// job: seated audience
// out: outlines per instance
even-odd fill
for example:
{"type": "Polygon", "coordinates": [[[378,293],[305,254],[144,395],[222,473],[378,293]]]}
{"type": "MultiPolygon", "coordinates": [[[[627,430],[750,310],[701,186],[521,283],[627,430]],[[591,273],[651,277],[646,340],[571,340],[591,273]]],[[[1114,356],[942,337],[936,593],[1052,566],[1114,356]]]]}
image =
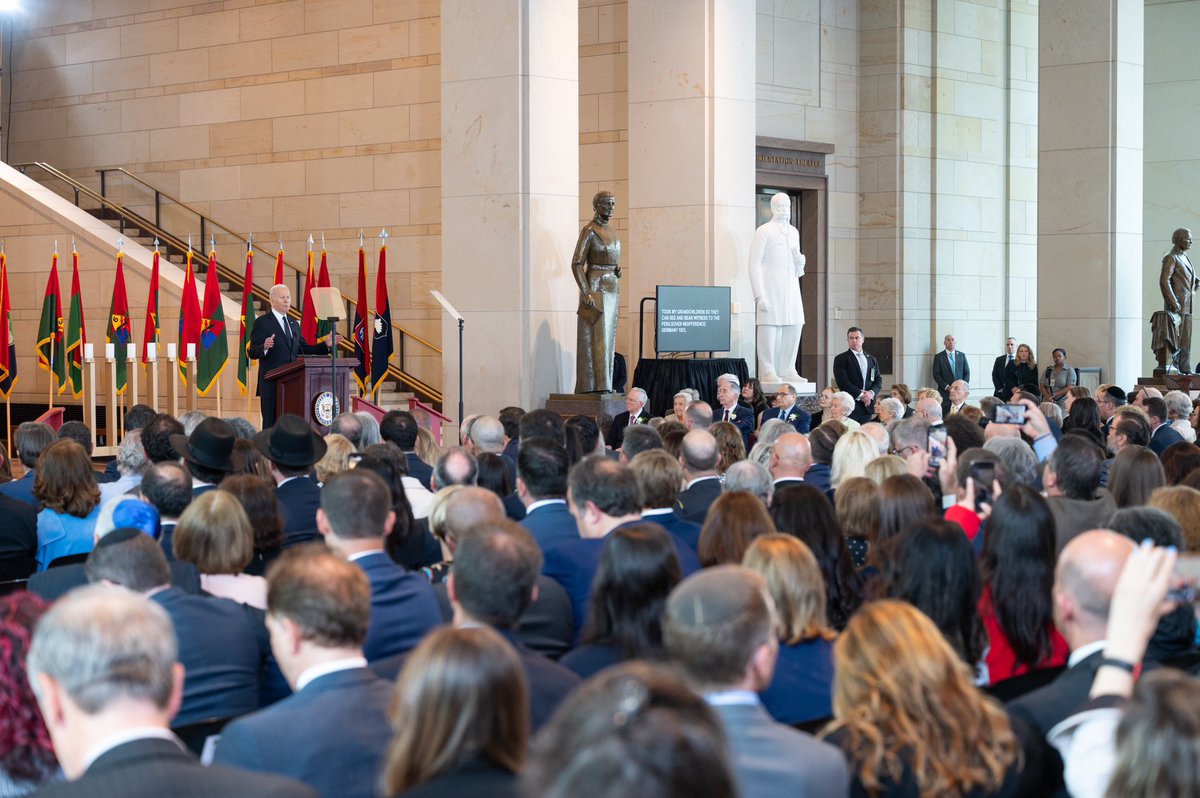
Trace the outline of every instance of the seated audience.
{"type": "Polygon", "coordinates": [[[441,547],[443,558],[439,563],[421,568],[420,572],[433,584],[443,583],[448,575],[453,561],[453,555],[457,542],[454,532],[448,528],[445,522],[448,499],[457,491],[467,489],[465,485],[452,485],[441,489],[436,493],[427,519],[430,532],[439,543],[441,547]]]}
{"type": "Polygon", "coordinates": [[[30,681],[26,662],[35,626],[48,606],[36,594],[20,591],[0,599],[0,727],[5,731],[0,737],[0,795],[9,796],[25,795],[36,791],[40,785],[56,780],[58,763],[30,681]]]}
{"type": "Polygon", "coordinates": [[[579,530],[566,501],[569,459],[565,449],[556,439],[535,437],[522,440],[518,449],[516,491],[525,508],[525,514],[520,523],[529,530],[544,552],[558,544],[579,538],[579,530]]]}
{"type": "Polygon", "coordinates": [[[868,434],[859,429],[847,433],[838,439],[835,445],[831,464],[830,487],[836,490],[842,481],[851,478],[864,476],[866,465],[879,455],[875,442],[868,434]]]}
{"type": "Polygon", "coordinates": [[[369,670],[361,648],[369,627],[370,587],[362,571],[331,552],[311,546],[289,550],[272,568],[268,583],[268,620],[275,659],[294,694],[265,709],[229,723],[221,732],[214,761],[219,764],[291,777],[314,788],[324,798],[375,798],[376,780],[390,734],[386,709],[392,698],[392,685],[369,670]]]}
{"type": "Polygon", "coordinates": [[[1173,444],[1165,450],[1160,458],[1162,464],[1167,485],[1179,485],[1193,471],[1200,468],[1200,446],[1185,442],[1173,444]]]}
{"type": "Polygon", "coordinates": [[[485,452],[476,456],[478,470],[476,484],[480,487],[491,491],[502,499],[512,494],[515,487],[514,478],[509,472],[510,467],[501,455],[495,453],[485,452]]]}
{"type": "MultiPolygon", "coordinates": [[[[78,590],[60,600],[39,623],[26,665],[67,782],[44,788],[38,795],[54,798],[114,796],[129,798],[253,795],[268,798],[311,798],[317,794],[306,786],[284,778],[246,772],[220,766],[203,767],[167,730],[183,696],[186,704],[185,675],[180,663],[172,621],[161,605],[114,586],[96,585],[78,590]]],[[[213,647],[223,646],[222,641],[212,640],[213,647]]]]}
{"type": "Polygon", "coordinates": [[[395,520],[392,531],[386,538],[386,551],[391,558],[410,571],[437,562],[440,558],[440,549],[426,528],[417,522],[418,508],[421,516],[426,517],[433,495],[428,489],[416,484],[416,480],[405,473],[407,465],[406,456],[393,445],[385,443],[371,446],[364,450],[356,470],[369,471],[379,476],[389,488],[395,520]]]}
{"type": "Polygon", "coordinates": [[[585,416],[573,416],[564,422],[565,442],[567,451],[572,465],[584,458],[592,455],[605,453],[604,440],[599,428],[595,421],[585,416]]]}
{"type": "Polygon", "coordinates": [[[937,511],[933,495],[924,482],[909,473],[886,478],[880,485],[878,492],[880,512],[880,524],[877,544],[870,559],[876,564],[881,563],[891,541],[913,523],[937,515],[937,511]]]}
{"type": "Polygon", "coordinates": [[[478,463],[476,459],[464,446],[452,446],[439,456],[434,466],[432,482],[429,488],[434,492],[453,485],[475,485],[478,481],[478,463]]]}
{"type": "Polygon", "coordinates": [[[237,497],[223,489],[208,492],[194,500],[180,517],[172,540],[176,561],[191,563],[199,571],[202,589],[210,595],[226,598],[262,610],[267,610],[267,583],[263,577],[246,574],[244,570],[254,558],[254,541],[249,519],[237,497]]]}
{"type": "Polygon", "coordinates": [[[843,751],[851,769],[851,795],[900,796],[950,795],[975,797],[1024,795],[1036,785],[1037,770],[1026,759],[1016,726],[1002,709],[973,686],[969,669],[925,615],[904,601],[884,600],[865,605],[852,619],[835,645],[834,721],[822,734],[843,751]],[[1022,785],[1023,771],[1031,783],[1022,785]]]}
{"type": "Polygon", "coordinates": [[[841,484],[835,496],[835,513],[855,567],[860,569],[866,565],[869,551],[876,544],[880,521],[879,503],[876,483],[867,477],[850,478],[841,484]]]}
{"type": "Polygon", "coordinates": [[[447,590],[453,609],[455,626],[487,626],[493,629],[513,647],[527,678],[532,728],[536,730],[544,724],[561,701],[580,681],[577,675],[526,646],[515,632],[518,622],[533,600],[543,556],[528,531],[514,522],[505,519],[475,525],[461,532],[455,555],[455,564],[447,581],[447,590]]]}
{"type": "Polygon", "coordinates": [[[1128,446],[1121,450],[1114,459],[1109,469],[1107,488],[1118,508],[1140,506],[1145,504],[1154,490],[1166,484],[1164,469],[1158,457],[1147,449],[1139,446],[1128,446]]]}
{"type": "Polygon", "coordinates": [[[898,455],[890,454],[876,458],[867,464],[864,470],[864,477],[873,483],[876,487],[889,477],[907,473],[907,462],[898,455]]]}
{"type": "Polygon", "coordinates": [[[317,483],[324,484],[333,474],[349,469],[349,455],[357,451],[353,443],[339,434],[332,433],[324,437],[326,448],[325,453],[314,465],[317,483]]]}
{"type": "Polygon", "coordinates": [[[710,506],[721,495],[722,487],[719,475],[720,457],[719,443],[713,435],[706,430],[693,429],[684,436],[681,446],[679,460],[684,472],[685,485],[678,495],[678,514],[685,520],[702,525],[710,506]]]}
{"type": "Polygon", "coordinates": [[[250,475],[236,474],[228,477],[222,481],[219,490],[232,494],[239,502],[249,521],[253,535],[253,555],[250,563],[243,569],[243,573],[258,576],[264,576],[268,565],[281,553],[283,545],[283,527],[284,519],[272,486],[262,479],[250,475]]]}
{"type": "MultiPolygon", "coordinates": [[[[403,454],[406,466],[403,473],[412,478],[421,486],[428,488],[432,475],[432,465],[420,459],[415,450],[418,434],[418,425],[412,413],[399,410],[390,410],[378,424],[381,442],[393,444],[403,454]]],[[[364,439],[364,453],[371,444],[364,439]]],[[[364,427],[365,434],[368,428],[364,427]]]]}
{"type": "Polygon", "coordinates": [[[743,565],[763,578],[774,603],[780,644],[774,675],[770,685],[759,694],[765,708],[777,722],[792,725],[828,718],[832,715],[833,641],[837,636],[826,624],[824,584],[815,558],[807,546],[789,535],[773,534],[757,538],[747,551],[743,565]]]}
{"type": "Polygon", "coordinates": [[[1159,488],[1152,493],[1146,506],[1163,510],[1171,514],[1180,525],[1183,542],[1183,551],[1194,553],[1200,552],[1200,490],[1182,485],[1159,488]]]}
{"type": "Polygon", "coordinates": [[[698,549],[701,531],[700,525],[683,519],[675,512],[676,498],[683,480],[683,472],[677,458],[673,458],[664,450],[653,450],[636,455],[628,465],[636,480],[642,519],[659,525],[693,552],[698,549]]]}
{"type": "Polygon", "coordinates": [[[689,431],[697,429],[708,430],[713,422],[714,416],[714,410],[710,404],[697,398],[686,408],[684,425],[689,431]]]}
{"type": "Polygon", "coordinates": [[[383,442],[380,422],[371,412],[364,411],[354,413],[360,422],[362,427],[362,436],[358,445],[359,451],[363,451],[370,446],[383,442]]]}
{"type": "Polygon", "coordinates": [[[775,489],[791,484],[803,484],[814,464],[809,439],[804,435],[790,431],[780,435],[773,446],[768,466],[772,476],[775,489]]]}
{"type": "Polygon", "coordinates": [[[840,630],[864,599],[863,580],[856,570],[832,506],[822,493],[809,485],[792,485],[777,489],[771,509],[771,516],[778,531],[795,537],[808,546],[820,566],[826,592],[826,623],[831,629],[840,630]]]}
{"type": "Polygon", "coordinates": [[[305,420],[293,414],[284,414],[278,420],[275,426],[258,434],[253,442],[269,463],[269,469],[276,486],[276,495],[284,516],[284,548],[319,540],[316,528],[316,513],[320,503],[320,486],[308,477],[313,465],[323,458],[327,450],[325,439],[311,428],[305,420]]]}
{"type": "Polygon", "coordinates": [[[131,492],[136,492],[145,472],[150,465],[141,442],[141,433],[139,429],[127,432],[118,449],[116,458],[112,462],[117,463],[116,478],[100,486],[101,504],[119,496],[131,492]]]}
{"type": "Polygon", "coordinates": [[[1178,390],[1172,390],[1163,395],[1163,399],[1166,406],[1170,426],[1178,432],[1187,443],[1196,443],[1196,431],[1188,421],[1193,409],[1192,400],[1188,394],[1178,390]]]}
{"type": "Polygon", "coordinates": [[[650,424],[633,426],[627,429],[623,436],[619,457],[620,462],[628,463],[640,452],[663,448],[662,438],[658,430],[654,428],[652,420],[650,424]]]}
{"type": "Polygon", "coordinates": [[[846,763],[836,749],[771,719],[757,695],[772,683],[778,646],[772,603],[764,579],[743,567],[729,565],[707,569],[685,580],[670,594],[663,619],[663,635],[667,651],[691,686],[703,695],[721,719],[729,740],[733,769],[742,795],[846,795],[848,791],[846,763]]]}
{"type": "Polygon", "coordinates": [[[773,482],[771,474],[766,465],[749,460],[743,460],[730,467],[725,474],[724,490],[726,493],[745,492],[755,497],[765,506],[769,506],[773,492],[773,482]]]}
{"type": "Polygon", "coordinates": [[[13,436],[13,443],[19,460],[25,471],[21,478],[0,484],[0,495],[30,504],[40,511],[41,506],[34,493],[34,485],[38,463],[41,453],[58,439],[53,428],[41,422],[25,422],[20,424],[13,436]]]}
{"type": "Polygon", "coordinates": [[[335,416],[329,428],[329,436],[338,435],[346,439],[352,445],[354,452],[362,449],[363,425],[362,421],[355,412],[343,412],[335,416]]]}
{"type": "Polygon", "coordinates": [[[993,438],[986,441],[983,446],[985,450],[994,453],[1004,466],[1003,471],[1007,476],[1007,485],[1021,484],[1039,490],[1042,484],[1037,458],[1031,447],[1019,438],[993,438]]]}
{"type": "Polygon", "coordinates": [[[708,430],[717,439],[719,458],[717,470],[723,476],[728,468],[735,463],[746,459],[746,446],[740,429],[730,422],[715,422],[708,430]]]}
{"type": "Polygon", "coordinates": [[[419,573],[408,572],[384,553],[384,540],[391,532],[395,521],[394,498],[381,477],[361,466],[333,476],[321,491],[321,506],[317,512],[317,527],[330,548],[358,566],[366,573],[371,587],[371,610],[370,627],[363,645],[366,658],[371,661],[406,653],[416,646],[426,634],[441,623],[441,614],[431,586],[419,573]]]}
{"type": "Polygon", "coordinates": [[[831,486],[831,467],[834,449],[839,438],[847,432],[846,427],[840,423],[835,424],[827,422],[813,428],[807,438],[812,463],[803,476],[805,482],[823,492],[828,491],[831,486]]]}
{"type": "Polygon", "coordinates": [[[39,546],[37,512],[33,505],[0,493],[0,516],[6,520],[0,527],[0,581],[29,578],[38,568],[37,554],[39,546]]]}
{"type": "Polygon", "coordinates": [[[726,492],[719,497],[709,509],[699,538],[697,550],[702,567],[724,564],[740,564],[747,548],[753,540],[761,535],[774,533],[777,529],[763,502],[756,497],[744,492],[726,492]]]}
{"type": "Polygon", "coordinates": [[[41,455],[34,484],[34,496],[42,507],[37,516],[38,549],[36,557],[39,571],[43,571],[58,558],[87,553],[92,549],[94,528],[100,509],[100,493],[89,457],[82,446],[70,438],[60,438],[45,449],[41,455]]]}
{"type": "Polygon", "coordinates": [[[822,424],[832,420],[840,421],[846,431],[858,430],[859,422],[850,417],[854,410],[855,400],[847,391],[836,391],[830,398],[829,406],[822,417],[822,424]]]}
{"type": "Polygon", "coordinates": [[[1105,443],[1105,436],[1102,426],[1099,405],[1096,400],[1090,397],[1073,398],[1065,418],[1060,422],[1064,434],[1079,435],[1099,446],[1103,447],[1105,443]]]}
{"type": "Polygon", "coordinates": [[[644,523],[631,525],[614,531],[606,541],[592,588],[591,603],[580,646],[562,658],[561,664],[586,679],[605,668],[631,659],[658,660],[665,658],[662,641],[661,615],[668,595],[682,578],[672,539],[655,524],[644,523]]]}
{"type": "Polygon", "coordinates": [[[725,734],[720,720],[704,700],[695,695],[671,668],[636,661],[603,671],[571,694],[551,722],[534,741],[529,764],[522,778],[523,794],[529,798],[620,798],[633,795],[651,795],[661,798],[735,798],[737,794],[729,762],[725,734]]]}
{"type": "MultiPolygon", "coordinates": [[[[227,476],[242,466],[241,456],[235,452],[236,435],[232,427],[222,419],[205,417],[197,421],[192,431],[185,434],[171,434],[169,440],[176,453],[176,458],[182,457],[186,468],[192,476],[194,496],[213,489],[227,476]]],[[[183,423],[184,429],[188,429],[188,423],[183,423]]]]}
{"type": "Polygon", "coordinates": [[[1116,506],[1111,495],[1100,487],[1101,452],[1097,446],[1078,436],[1064,436],[1046,464],[1043,473],[1043,481],[1047,498],[1055,518],[1056,536],[1056,550],[1060,552],[1073,537],[1087,530],[1103,528],[1116,506]]]}

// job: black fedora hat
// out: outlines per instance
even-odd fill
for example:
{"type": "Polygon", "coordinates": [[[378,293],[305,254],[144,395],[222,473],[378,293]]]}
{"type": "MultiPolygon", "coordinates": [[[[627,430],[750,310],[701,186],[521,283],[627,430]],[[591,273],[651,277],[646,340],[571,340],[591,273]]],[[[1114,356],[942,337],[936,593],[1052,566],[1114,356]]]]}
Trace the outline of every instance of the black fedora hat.
{"type": "Polygon", "coordinates": [[[185,460],[205,468],[221,471],[234,471],[240,466],[241,458],[234,450],[236,435],[231,424],[218,418],[210,417],[201,421],[189,436],[177,434],[171,436],[170,441],[174,448],[185,460]]]}
{"type": "Polygon", "coordinates": [[[322,436],[313,430],[305,420],[295,414],[285,414],[279,418],[274,427],[257,434],[254,439],[255,446],[267,458],[278,465],[291,468],[303,468],[313,465],[324,456],[327,446],[322,436]]]}

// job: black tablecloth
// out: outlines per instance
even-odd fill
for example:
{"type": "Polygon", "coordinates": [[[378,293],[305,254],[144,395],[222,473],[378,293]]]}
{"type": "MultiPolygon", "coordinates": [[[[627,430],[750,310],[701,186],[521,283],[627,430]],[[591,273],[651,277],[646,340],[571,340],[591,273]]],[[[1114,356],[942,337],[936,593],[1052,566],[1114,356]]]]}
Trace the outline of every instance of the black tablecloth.
{"type": "Polygon", "coordinates": [[[748,366],[743,358],[685,359],[646,359],[639,360],[634,373],[633,385],[646,391],[649,398],[648,410],[655,416],[664,416],[672,412],[674,395],[683,388],[695,388],[699,393],[701,399],[716,408],[716,378],[725,373],[735,374],[743,384],[749,377],[748,366]]]}

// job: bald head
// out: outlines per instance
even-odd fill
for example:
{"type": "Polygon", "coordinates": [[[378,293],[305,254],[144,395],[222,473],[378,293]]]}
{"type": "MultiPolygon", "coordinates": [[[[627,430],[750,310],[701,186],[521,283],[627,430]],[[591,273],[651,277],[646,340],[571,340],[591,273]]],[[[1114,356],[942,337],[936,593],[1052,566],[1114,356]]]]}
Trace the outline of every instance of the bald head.
{"type": "Polygon", "coordinates": [[[941,404],[940,401],[932,398],[924,398],[917,401],[916,409],[916,415],[924,419],[929,422],[934,422],[941,421],[943,417],[941,404]]]}
{"type": "Polygon", "coordinates": [[[701,475],[715,472],[719,459],[719,447],[715,438],[708,430],[694,429],[685,435],[681,443],[680,456],[680,462],[683,467],[688,478],[693,479],[701,475]]]}
{"type": "Polygon", "coordinates": [[[812,465],[812,457],[811,448],[806,436],[801,433],[785,433],[777,439],[774,446],[770,467],[772,477],[777,480],[787,478],[802,478],[812,465]]]}
{"type": "Polygon", "coordinates": [[[1092,530],[1079,535],[1069,541],[1059,556],[1055,576],[1054,591],[1055,621],[1072,649],[1106,638],[1109,609],[1117,580],[1126,560],[1134,549],[1134,544],[1129,538],[1108,530],[1092,530]]]}
{"type": "Polygon", "coordinates": [[[456,539],[460,539],[463,531],[481,523],[499,521],[505,518],[504,506],[498,495],[492,491],[474,486],[468,486],[454,492],[446,501],[444,528],[456,539]]]}
{"type": "Polygon", "coordinates": [[[492,453],[498,453],[502,451],[504,446],[504,427],[498,418],[490,416],[479,416],[471,427],[469,435],[470,442],[475,454],[492,453]]]}
{"type": "Polygon", "coordinates": [[[882,424],[878,422],[868,422],[860,426],[860,430],[872,438],[876,445],[877,450],[880,456],[888,454],[890,442],[890,436],[886,427],[882,424]]]}

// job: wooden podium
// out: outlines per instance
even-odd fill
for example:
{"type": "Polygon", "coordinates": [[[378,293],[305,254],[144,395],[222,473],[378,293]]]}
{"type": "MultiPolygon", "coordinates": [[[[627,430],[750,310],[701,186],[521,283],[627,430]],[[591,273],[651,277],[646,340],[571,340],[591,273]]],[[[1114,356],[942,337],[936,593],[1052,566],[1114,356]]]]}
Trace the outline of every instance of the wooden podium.
{"type": "Polygon", "coordinates": [[[323,356],[302,356],[295,361],[268,372],[264,378],[275,380],[277,389],[276,404],[277,416],[288,413],[303,417],[318,433],[325,434],[334,417],[341,412],[349,411],[349,388],[352,372],[360,363],[356,358],[338,358],[334,374],[330,358],[323,356]],[[332,401],[335,394],[338,400],[336,406],[332,401]]]}

